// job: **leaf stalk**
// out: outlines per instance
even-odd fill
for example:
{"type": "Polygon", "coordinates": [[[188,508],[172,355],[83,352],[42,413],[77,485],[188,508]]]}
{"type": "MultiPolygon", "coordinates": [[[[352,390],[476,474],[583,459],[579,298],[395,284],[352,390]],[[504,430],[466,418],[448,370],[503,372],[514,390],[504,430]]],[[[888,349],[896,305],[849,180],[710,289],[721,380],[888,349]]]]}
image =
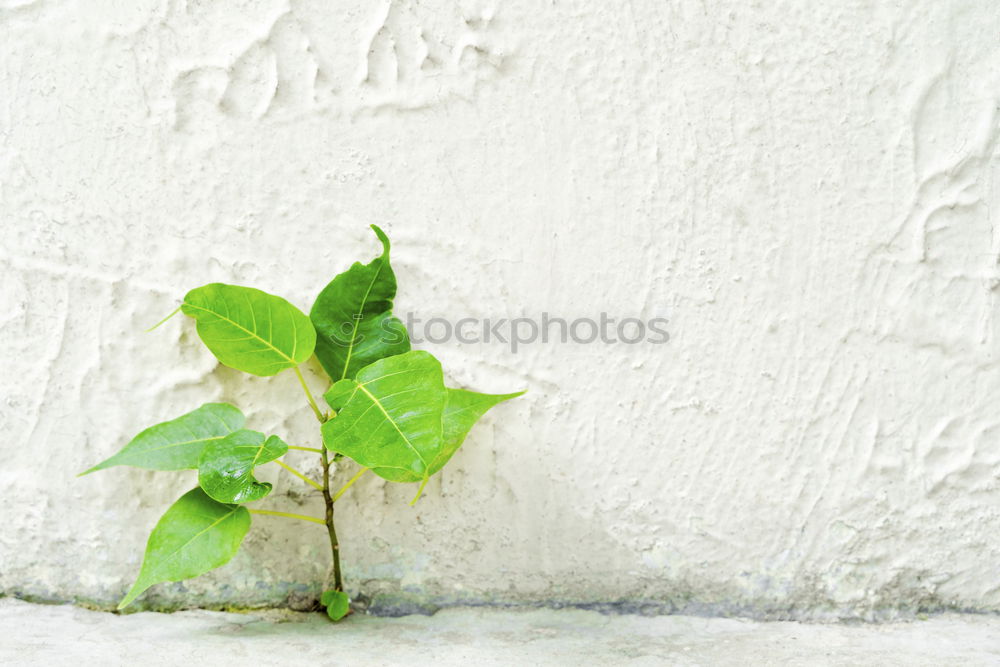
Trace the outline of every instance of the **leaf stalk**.
{"type": "Polygon", "coordinates": [[[425,476],[420,485],[414,498],[410,501],[409,505],[414,506],[420,498],[429,479],[429,476],[425,476]]]}
{"type": "Polygon", "coordinates": [[[368,468],[362,468],[359,472],[354,475],[344,486],[333,495],[332,500],[335,503],[357,480],[370,469],[368,468]]]}
{"type": "Polygon", "coordinates": [[[275,459],[273,462],[277,464],[292,474],[313,487],[318,490],[322,490],[323,486],[299,471],[291,466],[279,460],[275,459]]]}
{"type": "Polygon", "coordinates": [[[299,366],[295,366],[294,370],[299,381],[305,393],[310,406],[319,422],[322,423],[326,421],[326,415],[321,411],[302,374],[299,366]]]}
{"type": "Polygon", "coordinates": [[[297,519],[321,524],[325,523],[323,519],[304,515],[283,512],[271,510],[255,509],[247,508],[250,513],[255,514],[266,515],[297,519]]]}
{"type": "Polygon", "coordinates": [[[313,452],[318,454],[323,451],[319,448],[308,447],[302,446],[298,446],[288,445],[288,449],[295,450],[313,452]]]}

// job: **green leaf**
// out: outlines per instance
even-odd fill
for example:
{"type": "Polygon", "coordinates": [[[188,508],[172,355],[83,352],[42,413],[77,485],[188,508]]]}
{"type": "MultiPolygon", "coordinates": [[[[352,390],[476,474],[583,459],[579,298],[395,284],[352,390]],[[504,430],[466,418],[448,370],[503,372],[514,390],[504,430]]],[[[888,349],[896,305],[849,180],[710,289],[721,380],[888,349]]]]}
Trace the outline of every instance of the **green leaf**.
{"type": "Polygon", "coordinates": [[[154,584],[191,578],[227,563],[236,553],[251,524],[250,514],[244,507],[219,503],[211,499],[200,488],[195,488],[176,501],[161,518],[149,537],[141,570],[136,581],[117,608],[125,608],[139,595],[154,584]]]}
{"type": "MultiPolygon", "coordinates": [[[[472,426],[490,409],[499,403],[523,395],[524,391],[507,394],[494,395],[447,387],[447,400],[443,415],[442,446],[429,467],[428,476],[439,472],[460,447],[472,426]]],[[[374,468],[374,473],[390,481],[399,482],[420,482],[421,478],[412,473],[392,469],[374,468]]]]}
{"type": "Polygon", "coordinates": [[[350,610],[350,600],[347,594],[342,591],[329,590],[322,593],[320,601],[322,605],[326,607],[326,611],[331,620],[338,621],[348,614],[350,610]]]}
{"type": "Polygon", "coordinates": [[[493,395],[448,387],[447,402],[443,417],[443,444],[438,454],[431,464],[429,474],[433,475],[443,467],[460,447],[472,426],[490,409],[500,403],[522,395],[524,391],[506,394],[493,395]]]}
{"type": "Polygon", "coordinates": [[[215,283],[193,289],[187,294],[181,307],[183,313],[196,319],[198,335],[222,364],[257,376],[270,376],[303,363],[312,355],[316,342],[316,333],[308,317],[285,299],[253,288],[215,283]]]}
{"type": "Polygon", "coordinates": [[[421,351],[412,351],[378,361],[362,369],[355,379],[345,379],[334,384],[325,396],[332,408],[338,411],[337,417],[323,424],[322,431],[325,446],[332,451],[345,455],[392,481],[419,481],[428,478],[431,464],[442,450],[442,417],[447,397],[440,364],[431,354],[421,351]]]}
{"type": "Polygon", "coordinates": [[[208,496],[221,503],[243,503],[262,499],[271,492],[272,484],[258,481],[252,475],[254,467],[277,459],[288,451],[288,445],[277,436],[265,437],[263,433],[250,430],[241,430],[207,446],[202,453],[198,468],[199,484],[208,496]]]}
{"type": "Polygon", "coordinates": [[[355,263],[347,271],[336,276],[320,293],[310,312],[310,317],[317,333],[315,353],[322,366],[334,381],[354,377],[358,370],[380,359],[407,352],[411,347],[406,329],[400,320],[392,316],[391,310],[396,291],[396,280],[389,261],[390,244],[386,235],[376,225],[371,226],[383,245],[383,253],[368,264],[355,263]]]}
{"type": "Polygon", "coordinates": [[[325,399],[338,415],[322,425],[324,445],[332,451],[349,457],[383,478],[395,482],[424,482],[448,462],[476,421],[493,406],[523,393],[492,395],[444,387],[440,364],[431,354],[421,351],[412,351],[378,361],[362,369],[355,378],[338,381],[325,393],[325,399]]]}
{"type": "Polygon", "coordinates": [[[236,407],[223,403],[208,403],[178,418],[149,427],[137,435],[120,452],[80,474],[85,474],[118,465],[126,465],[155,470],[177,470],[197,468],[199,458],[206,445],[218,441],[243,427],[246,418],[236,407]]]}

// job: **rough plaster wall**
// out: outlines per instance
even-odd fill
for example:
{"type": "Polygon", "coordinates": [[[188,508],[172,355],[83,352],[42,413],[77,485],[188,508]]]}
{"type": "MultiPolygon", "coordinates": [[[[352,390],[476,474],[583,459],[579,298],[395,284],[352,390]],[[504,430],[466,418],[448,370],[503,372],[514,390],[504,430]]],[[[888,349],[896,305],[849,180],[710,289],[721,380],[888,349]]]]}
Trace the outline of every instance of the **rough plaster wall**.
{"type": "MultiPolygon", "coordinates": [[[[998,295],[1000,236],[996,228],[1000,5],[990,0],[883,2],[545,2],[538,0],[478,2],[73,2],[0,0],[0,212],[2,228],[2,345],[0,590],[9,594],[109,604],[125,590],[137,570],[148,530],[193,475],[116,469],[76,480],[74,474],[113,452],[143,427],[214,399],[234,402],[248,413],[250,426],[314,445],[317,433],[292,375],[251,379],[215,363],[182,317],[144,334],[190,287],[215,280],[253,285],[285,295],[304,309],[332,274],[376,251],[367,223],[383,224],[394,239],[400,311],[457,318],[532,315],[670,317],[668,345],[532,345],[513,354],[502,344],[423,346],[441,357],[452,383],[487,391],[531,390],[490,414],[414,510],[405,504],[414,489],[367,478],[339,506],[347,578],[355,591],[385,594],[386,605],[459,600],[549,603],[627,601],[668,609],[813,617],[882,615],[943,606],[1000,610],[998,295]]],[[[261,517],[233,563],[203,578],[153,589],[147,604],[283,603],[289,593],[314,591],[329,558],[321,529],[261,517]]],[[[319,502],[275,468],[273,507],[318,513],[319,502]]]]}

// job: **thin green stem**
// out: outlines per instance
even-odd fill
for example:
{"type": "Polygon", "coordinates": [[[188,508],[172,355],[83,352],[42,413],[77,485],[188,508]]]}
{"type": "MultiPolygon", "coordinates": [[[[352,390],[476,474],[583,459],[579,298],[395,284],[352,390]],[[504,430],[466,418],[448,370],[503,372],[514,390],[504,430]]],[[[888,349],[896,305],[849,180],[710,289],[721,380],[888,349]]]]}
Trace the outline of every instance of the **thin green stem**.
{"type": "Polygon", "coordinates": [[[324,520],[319,518],[303,515],[283,512],[270,510],[252,509],[248,508],[249,513],[257,514],[275,516],[302,520],[320,524],[325,524],[324,520]]]}
{"type": "Polygon", "coordinates": [[[322,423],[326,421],[326,415],[321,411],[306,382],[298,366],[294,366],[294,370],[303,389],[310,405],[317,419],[322,423]]]}
{"type": "Polygon", "coordinates": [[[430,476],[425,477],[421,483],[415,496],[409,504],[410,506],[414,506],[421,496],[430,476]]]}
{"type": "Polygon", "coordinates": [[[319,448],[308,447],[300,446],[296,446],[288,445],[288,449],[294,450],[314,452],[315,453],[320,453],[323,451],[319,448]]]}
{"type": "Polygon", "coordinates": [[[318,490],[322,490],[323,486],[305,475],[291,466],[279,460],[272,461],[286,470],[318,490]]]}
{"type": "Polygon", "coordinates": [[[336,502],[363,474],[369,470],[369,468],[363,468],[355,474],[351,479],[332,496],[332,502],[336,502]]]}

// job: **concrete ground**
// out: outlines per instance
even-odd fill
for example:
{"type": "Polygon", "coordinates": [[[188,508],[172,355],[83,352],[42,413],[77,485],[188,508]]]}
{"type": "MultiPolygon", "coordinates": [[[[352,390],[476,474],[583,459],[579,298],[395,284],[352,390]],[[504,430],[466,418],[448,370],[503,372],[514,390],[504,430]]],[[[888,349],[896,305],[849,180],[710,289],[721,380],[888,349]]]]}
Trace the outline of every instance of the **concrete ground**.
{"type": "Polygon", "coordinates": [[[391,618],[354,616],[335,626],[319,614],[268,611],[240,614],[196,610],[165,614],[147,612],[121,616],[68,606],[37,605],[11,599],[0,599],[0,665],[242,665],[573,665],[935,665],[1000,665],[1000,617],[976,615],[940,615],[927,620],[878,625],[815,625],[677,616],[606,616],[596,612],[575,610],[452,608],[430,616],[391,618]]]}

